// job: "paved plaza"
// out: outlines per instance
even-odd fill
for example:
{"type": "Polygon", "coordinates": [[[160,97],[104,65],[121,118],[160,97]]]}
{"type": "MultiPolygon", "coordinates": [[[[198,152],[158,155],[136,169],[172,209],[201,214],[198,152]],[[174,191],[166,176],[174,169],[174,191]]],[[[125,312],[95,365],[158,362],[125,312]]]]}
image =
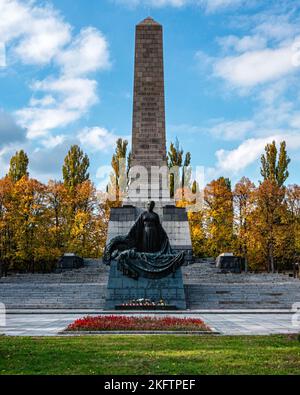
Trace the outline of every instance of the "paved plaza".
{"type": "MultiPolygon", "coordinates": [[[[236,312],[234,313],[215,313],[195,314],[184,313],[177,316],[183,317],[202,318],[207,324],[218,332],[223,335],[262,335],[279,334],[300,333],[300,319],[297,327],[295,324],[295,316],[291,313],[240,313],[236,312]]],[[[75,320],[87,315],[82,313],[70,314],[72,313],[43,313],[27,314],[21,313],[19,314],[7,314],[5,327],[0,327],[0,333],[10,336],[53,336],[57,335],[75,320]]]]}

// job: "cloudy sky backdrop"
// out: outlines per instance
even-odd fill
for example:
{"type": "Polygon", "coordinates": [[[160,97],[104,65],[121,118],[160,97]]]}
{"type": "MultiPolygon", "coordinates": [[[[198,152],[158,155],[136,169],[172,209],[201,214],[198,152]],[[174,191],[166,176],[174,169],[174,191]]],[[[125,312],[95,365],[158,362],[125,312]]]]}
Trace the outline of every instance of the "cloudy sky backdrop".
{"type": "Polygon", "coordinates": [[[299,183],[300,147],[300,0],[294,0],[140,0],[0,0],[0,176],[6,174],[10,158],[16,150],[25,149],[29,156],[31,175],[45,182],[49,179],[60,178],[63,159],[71,144],[78,143],[89,154],[91,161],[91,175],[97,186],[101,186],[110,161],[116,139],[120,136],[130,138],[131,131],[135,24],[150,14],[164,26],[167,127],[168,143],[178,137],[184,149],[191,151],[193,166],[205,166],[207,181],[222,175],[230,177],[234,182],[246,174],[256,182],[259,178],[259,158],[266,143],[285,139],[292,159],[290,183],[299,183]]]}

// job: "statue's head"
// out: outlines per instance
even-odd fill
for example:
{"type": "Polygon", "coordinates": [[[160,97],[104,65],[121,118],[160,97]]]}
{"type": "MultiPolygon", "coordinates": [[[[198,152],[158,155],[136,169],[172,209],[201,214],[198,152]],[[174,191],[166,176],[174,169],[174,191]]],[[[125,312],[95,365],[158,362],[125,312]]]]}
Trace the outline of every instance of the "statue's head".
{"type": "Polygon", "coordinates": [[[149,212],[152,212],[155,206],[155,202],[153,201],[149,201],[147,204],[147,208],[149,212]]]}

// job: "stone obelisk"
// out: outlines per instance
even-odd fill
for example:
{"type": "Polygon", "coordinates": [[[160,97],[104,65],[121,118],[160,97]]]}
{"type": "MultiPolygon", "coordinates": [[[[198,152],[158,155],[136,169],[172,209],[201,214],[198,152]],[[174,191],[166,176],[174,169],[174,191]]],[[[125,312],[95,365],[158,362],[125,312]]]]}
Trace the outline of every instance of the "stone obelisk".
{"type": "Polygon", "coordinates": [[[163,166],[167,164],[166,159],[166,142],[165,119],[164,67],[163,58],[163,30],[162,26],[149,17],[136,26],[135,68],[134,79],[133,123],[132,138],[132,153],[133,165],[141,165],[150,170],[152,166],[163,166]]]}
{"type": "Polygon", "coordinates": [[[172,203],[169,196],[168,177],[165,172],[165,179],[162,181],[162,174],[159,175],[152,171],[153,167],[167,169],[166,144],[165,109],[164,74],[163,45],[163,26],[148,17],[136,26],[135,62],[134,81],[133,117],[132,140],[132,167],[140,166],[147,170],[147,174],[139,174],[140,188],[142,192],[140,199],[134,190],[129,190],[129,196],[136,206],[143,207],[148,199],[153,199],[156,201],[156,206],[161,208],[166,203],[172,203]]]}

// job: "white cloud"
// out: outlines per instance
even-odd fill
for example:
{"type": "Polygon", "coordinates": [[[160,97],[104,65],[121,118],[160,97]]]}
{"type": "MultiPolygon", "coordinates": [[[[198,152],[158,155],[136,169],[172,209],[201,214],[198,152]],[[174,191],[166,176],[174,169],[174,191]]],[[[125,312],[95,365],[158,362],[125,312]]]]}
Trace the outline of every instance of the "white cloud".
{"type": "Polygon", "coordinates": [[[6,67],[6,50],[5,43],[1,42],[0,43],[0,68],[2,68],[6,67]]]}
{"type": "Polygon", "coordinates": [[[194,5],[202,7],[206,12],[211,13],[229,8],[237,7],[249,3],[254,2],[250,0],[110,0],[118,4],[125,5],[129,7],[145,6],[149,6],[155,8],[167,7],[168,6],[179,8],[189,5],[194,5]]]}
{"type": "Polygon", "coordinates": [[[274,141],[279,145],[281,141],[287,141],[287,150],[298,150],[300,147],[300,133],[291,132],[284,135],[275,135],[263,138],[249,139],[245,141],[236,148],[232,150],[227,150],[221,149],[216,152],[216,156],[218,160],[215,172],[221,174],[236,174],[243,170],[248,166],[259,159],[260,155],[264,152],[265,145],[274,141]]]}
{"type": "Polygon", "coordinates": [[[262,36],[268,39],[280,41],[287,39],[298,34],[300,31],[299,23],[293,23],[288,20],[288,15],[262,15],[263,20],[255,26],[253,30],[256,35],[262,36]]]}
{"type": "Polygon", "coordinates": [[[45,148],[52,149],[63,144],[67,137],[64,135],[59,135],[55,136],[51,136],[46,139],[47,140],[42,140],[42,144],[43,144],[45,148]]]}
{"type": "Polygon", "coordinates": [[[70,110],[75,110],[84,111],[92,105],[97,101],[96,90],[97,85],[96,81],[88,79],[82,78],[68,78],[64,76],[58,79],[49,79],[41,81],[38,81],[32,86],[35,91],[49,92],[57,97],[56,102],[59,102],[63,108],[70,110]]]}
{"type": "Polygon", "coordinates": [[[201,50],[200,50],[196,52],[195,57],[198,67],[201,72],[205,73],[210,70],[213,66],[217,58],[211,57],[201,50]]]}
{"type": "Polygon", "coordinates": [[[52,8],[48,6],[41,7],[37,6],[35,1],[25,0],[21,2],[20,0],[0,0],[0,7],[1,22],[0,27],[0,36],[3,41],[7,43],[13,42],[13,51],[18,58],[24,63],[29,64],[46,64],[71,40],[71,30],[70,25],[66,23],[58,12],[52,8]]]}
{"type": "Polygon", "coordinates": [[[22,109],[16,112],[16,116],[20,124],[27,129],[27,137],[32,139],[47,135],[50,130],[64,127],[73,122],[81,118],[98,99],[96,93],[97,85],[96,81],[80,78],[69,78],[62,77],[59,79],[49,79],[42,81],[37,81],[32,87],[35,93],[44,92],[47,94],[41,100],[31,101],[31,106],[22,109]],[[54,99],[49,100],[49,96],[54,99]]]}
{"type": "Polygon", "coordinates": [[[75,76],[82,75],[102,69],[105,69],[109,67],[110,63],[109,59],[108,44],[105,38],[97,29],[89,27],[82,30],[69,47],[58,55],[58,62],[61,66],[64,74],[75,76]]]}
{"type": "Polygon", "coordinates": [[[226,141],[231,140],[246,139],[232,149],[220,149],[216,151],[217,162],[215,167],[208,169],[208,175],[215,178],[221,175],[242,175],[247,167],[254,163],[258,163],[260,155],[263,153],[265,145],[275,139],[276,143],[286,140],[288,151],[296,154],[300,148],[300,123],[299,100],[298,94],[295,82],[296,78],[286,78],[263,87],[263,89],[256,89],[254,98],[255,102],[252,116],[250,115],[248,120],[242,119],[238,119],[233,121],[221,120],[210,120],[210,126],[206,129],[218,139],[226,141]],[[294,86],[294,92],[290,89],[294,86]],[[287,89],[289,93],[287,96],[287,89]]]}
{"type": "Polygon", "coordinates": [[[115,146],[118,136],[108,131],[107,129],[99,127],[95,127],[91,128],[86,128],[79,132],[77,137],[82,145],[93,152],[100,151],[104,151],[110,148],[115,146]]]}
{"type": "Polygon", "coordinates": [[[39,99],[32,97],[29,104],[33,107],[35,106],[39,106],[46,107],[56,103],[54,102],[56,102],[53,96],[51,95],[47,95],[39,99]]]}
{"type": "Polygon", "coordinates": [[[238,56],[230,56],[217,60],[214,66],[214,72],[215,76],[220,77],[234,86],[244,88],[248,88],[260,84],[275,80],[287,75],[297,70],[292,63],[293,55],[292,44],[291,44],[275,49],[269,49],[271,48],[255,51],[250,51],[238,56]]]}
{"type": "Polygon", "coordinates": [[[240,6],[244,4],[250,3],[250,1],[248,0],[199,0],[195,2],[197,3],[204,7],[207,12],[210,13],[216,12],[216,11],[228,8],[236,7],[240,6]]]}
{"type": "Polygon", "coordinates": [[[218,138],[221,138],[228,141],[233,140],[239,140],[244,138],[248,134],[246,133],[252,132],[255,127],[255,123],[251,120],[245,121],[225,121],[218,123],[212,127],[209,130],[212,135],[218,138]]]}
{"type": "Polygon", "coordinates": [[[221,48],[221,55],[213,58],[206,54],[202,54],[202,59],[206,59],[210,61],[211,70],[211,75],[222,79],[231,86],[239,89],[241,93],[249,93],[251,88],[264,84],[280,80],[292,74],[296,74],[299,69],[300,49],[300,30],[299,19],[292,4],[289,7],[285,4],[285,8],[279,5],[274,5],[266,11],[259,11],[253,15],[241,16],[235,19],[232,26],[239,29],[247,30],[248,34],[244,35],[231,34],[226,36],[220,37],[216,40],[221,48]]]}
{"type": "Polygon", "coordinates": [[[163,7],[167,6],[180,7],[187,5],[187,4],[195,2],[194,0],[111,0],[117,3],[123,5],[125,5],[131,7],[136,7],[142,5],[147,6],[151,6],[157,8],[163,7]]]}
{"type": "Polygon", "coordinates": [[[284,97],[285,92],[289,85],[294,83],[289,79],[285,78],[278,81],[272,83],[265,87],[259,92],[257,98],[262,104],[263,105],[260,107],[271,106],[273,105],[284,97]]]}
{"type": "Polygon", "coordinates": [[[251,36],[248,35],[241,38],[237,36],[232,35],[228,35],[230,36],[221,37],[217,39],[218,42],[223,48],[226,52],[232,50],[243,53],[243,52],[248,51],[256,50],[258,49],[262,49],[266,47],[267,39],[259,35],[255,35],[251,36]]]}
{"type": "Polygon", "coordinates": [[[245,168],[258,159],[260,154],[263,152],[264,148],[268,142],[271,142],[274,137],[270,137],[269,139],[264,138],[260,139],[250,139],[245,141],[239,146],[235,149],[230,151],[222,149],[216,152],[216,156],[218,160],[217,165],[217,169],[222,172],[229,173],[237,173],[245,168]]]}
{"type": "Polygon", "coordinates": [[[298,113],[300,112],[296,113],[290,118],[289,123],[292,128],[299,129],[300,131],[300,113],[298,113]]]}
{"type": "Polygon", "coordinates": [[[96,81],[89,78],[89,73],[108,68],[110,64],[108,42],[100,31],[91,27],[83,28],[77,36],[72,37],[72,28],[54,8],[44,4],[39,6],[36,0],[0,0],[0,37],[4,39],[9,52],[14,54],[15,60],[27,64],[50,65],[57,69],[57,73],[50,76],[41,81],[35,81],[30,85],[34,94],[27,106],[17,111],[16,116],[20,125],[28,130],[27,137],[33,139],[47,136],[51,138],[50,132],[55,129],[64,127],[81,118],[98,101],[96,81]]]}

